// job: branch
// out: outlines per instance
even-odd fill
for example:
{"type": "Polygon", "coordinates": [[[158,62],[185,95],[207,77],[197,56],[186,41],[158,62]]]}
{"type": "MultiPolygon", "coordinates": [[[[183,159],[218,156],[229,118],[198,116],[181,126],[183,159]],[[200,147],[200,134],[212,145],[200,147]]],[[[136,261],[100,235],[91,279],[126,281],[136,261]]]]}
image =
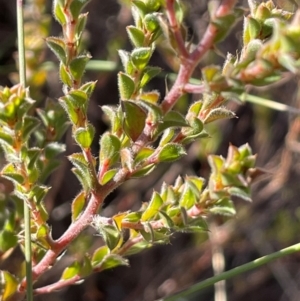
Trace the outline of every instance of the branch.
{"type": "Polygon", "coordinates": [[[175,0],[166,0],[166,13],[169,21],[170,27],[174,35],[180,56],[183,58],[188,58],[189,54],[185,46],[185,42],[183,38],[180,30],[180,26],[177,21],[175,12],[174,7],[175,0]]]}
{"type": "MultiPolygon", "coordinates": [[[[195,49],[187,58],[183,58],[180,67],[177,79],[169,92],[166,96],[161,105],[164,113],[168,112],[174,106],[177,101],[185,92],[184,87],[188,82],[194,71],[199,62],[207,52],[213,46],[215,38],[218,32],[217,27],[211,23],[210,23],[200,42],[198,44],[195,49]]],[[[217,10],[215,14],[215,19],[222,17],[230,13],[235,4],[238,0],[224,0],[217,10]]]]}

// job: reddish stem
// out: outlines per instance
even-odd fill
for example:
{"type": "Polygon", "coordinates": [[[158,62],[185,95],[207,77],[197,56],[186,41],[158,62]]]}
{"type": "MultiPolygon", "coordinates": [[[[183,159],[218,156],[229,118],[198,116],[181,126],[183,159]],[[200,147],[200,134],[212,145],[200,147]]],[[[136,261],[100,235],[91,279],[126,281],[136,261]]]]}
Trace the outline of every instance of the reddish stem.
{"type": "MultiPolygon", "coordinates": [[[[188,82],[194,71],[199,62],[207,52],[213,46],[215,38],[218,32],[217,27],[211,23],[206,30],[201,40],[198,44],[194,51],[186,58],[182,59],[179,71],[178,76],[173,86],[169,92],[166,96],[161,105],[164,113],[165,113],[172,109],[172,108],[180,97],[185,91],[185,86],[188,82]]],[[[222,17],[230,13],[235,4],[238,0],[223,0],[221,4],[215,14],[214,19],[222,17]]],[[[173,13],[169,9],[168,14],[173,13]]]]}
{"type": "Polygon", "coordinates": [[[183,58],[188,58],[189,54],[185,46],[185,42],[183,38],[180,30],[180,26],[177,21],[176,14],[174,7],[175,0],[166,0],[166,13],[169,21],[170,27],[174,35],[175,40],[178,47],[179,55],[183,58]]]}

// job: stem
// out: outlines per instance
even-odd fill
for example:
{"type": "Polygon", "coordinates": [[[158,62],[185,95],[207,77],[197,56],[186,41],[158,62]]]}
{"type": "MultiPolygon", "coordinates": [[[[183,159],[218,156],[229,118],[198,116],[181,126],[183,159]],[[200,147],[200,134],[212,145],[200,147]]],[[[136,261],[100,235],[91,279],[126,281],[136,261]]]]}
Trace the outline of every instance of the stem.
{"type": "MultiPolygon", "coordinates": [[[[26,269],[27,289],[27,293],[26,293],[28,301],[33,301],[33,292],[32,269],[32,261],[31,238],[31,220],[30,209],[25,201],[24,203],[24,220],[25,242],[25,257],[26,269]]],[[[23,0],[16,0],[17,12],[17,21],[18,43],[19,67],[19,74],[20,82],[25,89],[26,83],[26,61],[25,54],[24,35],[23,4],[23,0]]]]}
{"type": "MultiPolygon", "coordinates": [[[[207,51],[213,47],[214,41],[218,31],[217,27],[211,23],[210,23],[203,36],[201,40],[198,44],[194,51],[187,57],[182,57],[180,68],[175,82],[168,94],[166,96],[161,105],[163,112],[166,113],[171,110],[181,95],[182,96],[185,92],[185,86],[188,82],[194,71],[196,67],[207,51]]],[[[232,9],[237,1],[238,0],[224,0],[219,7],[215,14],[215,18],[219,18],[224,16],[228,14],[232,9]]],[[[170,16],[170,9],[167,7],[169,14],[170,16]]],[[[169,1],[170,3],[173,1],[169,1]]],[[[170,17],[169,20],[170,23],[170,17]]]]}
{"type": "Polygon", "coordinates": [[[176,17],[176,13],[174,7],[175,0],[167,0],[166,3],[166,11],[167,15],[170,25],[170,27],[173,32],[177,45],[180,56],[184,58],[188,58],[189,54],[185,46],[185,42],[182,35],[180,30],[180,26],[177,21],[176,17]]]}
{"type": "Polygon", "coordinates": [[[209,278],[201,282],[191,286],[186,290],[175,295],[161,299],[159,301],[165,301],[188,300],[187,298],[191,295],[199,291],[220,281],[229,279],[239,275],[243,273],[259,267],[271,262],[279,258],[295,253],[300,251],[300,243],[299,243],[283,249],[279,251],[259,258],[253,261],[232,269],[219,275],[209,278]]]}

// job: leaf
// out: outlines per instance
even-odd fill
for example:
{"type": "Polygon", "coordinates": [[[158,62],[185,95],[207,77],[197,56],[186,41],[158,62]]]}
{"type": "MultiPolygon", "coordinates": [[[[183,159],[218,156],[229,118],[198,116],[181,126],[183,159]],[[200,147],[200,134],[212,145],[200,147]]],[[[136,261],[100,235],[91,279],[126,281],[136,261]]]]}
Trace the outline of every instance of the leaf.
{"type": "MultiPolygon", "coordinates": [[[[159,30],[160,28],[160,24],[158,18],[159,13],[150,13],[152,14],[148,14],[144,17],[143,22],[145,27],[149,32],[153,33],[159,30]]],[[[153,0],[155,1],[151,1],[154,3],[156,2],[157,3],[160,5],[159,1],[153,0]]],[[[155,8],[154,10],[156,10],[155,8]]]]}
{"type": "Polygon", "coordinates": [[[236,214],[235,206],[231,200],[227,198],[225,198],[218,201],[214,204],[212,208],[209,209],[209,212],[216,214],[228,216],[232,216],[236,214]]]}
{"type": "Polygon", "coordinates": [[[103,177],[101,179],[100,183],[101,185],[105,185],[107,183],[111,180],[113,179],[113,178],[119,170],[117,169],[111,169],[104,173],[103,177]]]}
{"type": "Polygon", "coordinates": [[[156,192],[155,191],[152,195],[151,201],[150,202],[146,209],[143,213],[141,217],[141,221],[147,221],[154,217],[158,212],[163,203],[163,201],[159,194],[156,192]]]}
{"type": "Polygon", "coordinates": [[[62,274],[61,279],[62,280],[67,280],[72,278],[77,275],[79,275],[80,269],[81,267],[78,261],[74,261],[70,266],[66,268],[62,274]]]}
{"type": "Polygon", "coordinates": [[[17,170],[14,164],[10,163],[3,167],[3,168],[1,172],[1,177],[2,175],[5,179],[6,178],[16,184],[23,184],[25,179],[24,178],[21,174],[20,171],[17,170]]]}
{"type": "Polygon", "coordinates": [[[119,55],[124,69],[127,74],[131,75],[133,72],[134,67],[132,63],[131,56],[129,52],[122,50],[118,50],[118,53],[119,55]]]}
{"type": "Polygon", "coordinates": [[[36,204],[40,204],[43,200],[50,188],[51,187],[43,186],[45,185],[36,184],[31,190],[29,194],[29,198],[33,198],[36,203],[36,204]]]}
{"type": "Polygon", "coordinates": [[[152,55],[153,50],[149,47],[139,47],[141,48],[136,48],[131,52],[131,56],[132,62],[137,69],[139,70],[143,70],[147,65],[152,55]]]}
{"type": "Polygon", "coordinates": [[[58,155],[66,150],[66,148],[65,144],[60,143],[56,142],[51,142],[46,145],[44,149],[45,157],[49,160],[54,158],[58,155]]]}
{"type": "Polygon", "coordinates": [[[128,35],[130,40],[132,43],[134,47],[141,47],[144,45],[145,35],[143,31],[138,28],[134,26],[127,26],[126,29],[128,35]]]}
{"type": "Polygon", "coordinates": [[[104,164],[106,161],[109,166],[113,164],[118,160],[120,156],[119,154],[121,146],[121,143],[118,137],[108,132],[104,133],[100,140],[100,151],[99,156],[100,160],[100,164],[104,164]]]}
{"type": "Polygon", "coordinates": [[[118,75],[118,87],[120,95],[121,100],[126,100],[130,99],[135,89],[135,85],[133,79],[128,75],[122,72],[119,72],[118,75]]]}
{"type": "Polygon", "coordinates": [[[76,20],[78,17],[80,13],[84,7],[91,0],[72,0],[70,5],[70,9],[72,17],[76,20]]]}
{"type": "Polygon", "coordinates": [[[174,161],[179,159],[186,154],[185,150],[182,145],[174,143],[169,143],[165,145],[164,145],[159,152],[158,157],[158,161],[161,162],[169,162],[174,161]]]}
{"type": "Polygon", "coordinates": [[[70,71],[74,79],[78,81],[79,80],[81,79],[85,71],[85,68],[88,61],[90,60],[91,56],[89,55],[82,55],[77,57],[70,62],[70,71]]]}
{"type": "Polygon", "coordinates": [[[142,241],[133,245],[129,248],[128,248],[124,254],[124,256],[128,256],[139,253],[140,252],[146,249],[151,247],[153,245],[150,242],[146,241],[142,241]]]}
{"type": "Polygon", "coordinates": [[[2,131],[0,131],[0,144],[3,145],[3,144],[5,145],[12,146],[13,144],[13,138],[12,136],[7,134],[2,131]]]}
{"type": "Polygon", "coordinates": [[[70,73],[68,71],[66,66],[61,62],[60,64],[59,75],[62,82],[69,87],[70,87],[74,84],[73,83],[70,73]]]}
{"type": "Polygon", "coordinates": [[[147,113],[139,106],[133,102],[131,101],[122,101],[122,108],[125,115],[123,126],[125,133],[130,137],[132,141],[136,141],[138,139],[142,132],[145,126],[146,116],[147,118],[147,113]]]}
{"type": "Polygon", "coordinates": [[[93,269],[91,261],[89,257],[85,255],[83,259],[83,262],[81,264],[80,275],[83,279],[84,278],[88,276],[92,273],[93,269]]]}
{"type": "Polygon", "coordinates": [[[95,267],[96,267],[103,262],[104,259],[110,252],[109,248],[106,246],[102,246],[94,251],[92,258],[92,266],[95,267]]]}
{"type": "Polygon", "coordinates": [[[129,265],[128,260],[116,254],[111,254],[105,258],[103,263],[101,266],[101,270],[110,269],[115,267],[118,266],[122,265],[127,266],[129,265]]]}
{"type": "Polygon", "coordinates": [[[180,206],[184,207],[187,211],[189,209],[196,204],[197,201],[197,197],[199,197],[199,191],[198,193],[192,188],[190,183],[188,182],[187,181],[184,185],[184,189],[180,197],[179,202],[180,206]]]}
{"type": "Polygon", "coordinates": [[[64,25],[66,22],[66,18],[63,9],[63,4],[60,3],[60,0],[54,0],[53,3],[53,13],[56,20],[62,25],[64,25]]]}
{"type": "Polygon", "coordinates": [[[22,131],[22,136],[25,142],[26,141],[30,138],[31,133],[35,130],[40,126],[40,121],[38,118],[30,116],[26,116],[23,118],[22,131]]]}
{"type": "Polygon", "coordinates": [[[154,150],[154,149],[149,147],[145,147],[141,149],[138,153],[135,158],[135,164],[137,164],[143,161],[148,158],[153,154],[154,150]]]}
{"type": "Polygon", "coordinates": [[[215,155],[210,155],[208,158],[208,162],[212,171],[212,174],[217,174],[221,172],[222,172],[223,167],[225,163],[224,157],[215,155]]]}
{"type": "Polygon", "coordinates": [[[82,191],[76,196],[72,203],[72,222],[74,222],[80,214],[81,214],[86,203],[86,196],[84,192],[82,191]]]}
{"type": "Polygon", "coordinates": [[[169,111],[164,117],[162,122],[159,126],[158,129],[158,133],[160,133],[166,129],[168,128],[179,127],[185,127],[189,126],[189,124],[181,114],[175,111],[169,111]]]}
{"type": "Polygon", "coordinates": [[[150,164],[142,168],[138,169],[136,169],[133,173],[132,171],[131,177],[134,178],[139,178],[145,176],[149,174],[156,168],[156,164],[150,164]]]}
{"type": "Polygon", "coordinates": [[[89,98],[93,92],[95,88],[97,81],[89,81],[91,82],[87,82],[80,87],[79,90],[84,92],[87,96],[89,98]]]}
{"type": "Polygon", "coordinates": [[[80,127],[75,130],[74,137],[79,146],[84,149],[88,149],[91,145],[94,137],[95,131],[94,127],[90,124],[88,124],[85,128],[81,127],[80,127]]]}
{"type": "Polygon", "coordinates": [[[218,107],[220,108],[216,108],[209,111],[211,112],[209,112],[204,120],[205,125],[206,124],[216,120],[223,119],[234,118],[236,117],[235,113],[223,107],[218,107]]]}
{"type": "Polygon", "coordinates": [[[162,69],[158,67],[153,67],[149,66],[147,67],[146,67],[143,73],[143,75],[140,83],[140,87],[142,88],[147,84],[149,83],[151,79],[152,79],[160,73],[162,69]]]}
{"type": "Polygon", "coordinates": [[[19,284],[16,278],[11,274],[7,271],[1,271],[1,276],[2,280],[1,282],[4,280],[4,281],[5,282],[0,284],[3,284],[4,288],[2,286],[2,292],[1,290],[2,296],[2,301],[9,301],[12,296],[17,292],[17,289],[19,284]]]}
{"type": "Polygon", "coordinates": [[[65,51],[66,45],[64,40],[60,38],[54,37],[48,37],[47,39],[46,37],[46,42],[49,47],[61,62],[65,65],[66,65],[67,56],[65,51]]]}
{"type": "Polygon", "coordinates": [[[100,233],[103,239],[110,250],[114,250],[119,244],[122,240],[122,238],[118,229],[113,225],[104,225],[99,229],[100,231],[100,233]]]}
{"type": "Polygon", "coordinates": [[[247,201],[251,202],[252,200],[250,194],[250,192],[248,188],[236,187],[230,187],[228,190],[228,191],[230,194],[231,195],[236,196],[246,201],[247,201]]]}

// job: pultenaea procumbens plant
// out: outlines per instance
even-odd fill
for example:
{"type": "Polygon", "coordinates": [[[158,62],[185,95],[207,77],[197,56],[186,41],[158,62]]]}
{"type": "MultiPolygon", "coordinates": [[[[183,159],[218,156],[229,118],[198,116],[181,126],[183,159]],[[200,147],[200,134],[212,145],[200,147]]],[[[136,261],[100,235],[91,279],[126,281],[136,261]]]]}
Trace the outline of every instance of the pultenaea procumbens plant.
{"type": "MultiPolygon", "coordinates": [[[[34,289],[35,294],[48,293],[76,283],[94,273],[121,265],[128,265],[127,256],[136,253],[157,243],[167,243],[173,231],[207,231],[207,215],[218,214],[230,216],[236,214],[231,196],[237,196],[247,201],[251,200],[250,195],[250,185],[257,171],[254,167],[256,158],[247,144],[239,147],[230,146],[226,158],[212,154],[207,158],[212,172],[207,182],[201,177],[192,176],[178,177],[174,185],[164,183],[159,191],[154,191],[149,201],[144,203],[139,211],[121,212],[108,218],[101,216],[101,207],[107,195],[130,178],[140,178],[152,172],[160,162],[176,161],[186,154],[186,147],[195,140],[207,137],[206,125],[217,120],[236,117],[225,105],[230,98],[240,99],[245,92],[245,85],[265,85],[280,80],[283,71],[297,72],[300,58],[298,43],[300,32],[299,13],[293,17],[291,13],[276,8],[272,1],[260,3],[249,0],[250,13],[236,6],[236,0],[224,0],[217,6],[210,5],[210,22],[201,40],[195,46],[189,41],[185,25],[183,4],[178,0],[130,0],[134,24],[125,28],[133,47],[132,51],[118,50],[124,71],[118,72],[119,106],[101,106],[110,121],[110,129],[100,137],[100,154],[92,154],[91,145],[95,138],[95,129],[88,119],[87,110],[96,82],[84,82],[83,76],[88,62],[92,57],[82,47],[82,39],[88,14],[82,12],[89,0],[53,0],[53,15],[62,27],[62,37],[46,37],[46,42],[59,61],[59,73],[63,86],[63,94],[58,101],[48,101],[44,108],[36,108],[36,102],[30,97],[29,89],[21,85],[2,88],[0,92],[0,143],[7,161],[0,174],[14,183],[13,195],[7,196],[0,206],[5,207],[7,203],[13,204],[13,210],[6,210],[1,221],[3,228],[0,234],[0,248],[3,255],[19,244],[24,245],[22,237],[23,218],[22,203],[26,202],[31,212],[32,264],[32,276],[35,281],[56,262],[59,256],[81,233],[84,229],[91,225],[101,234],[103,245],[91,254],[87,252],[80,260],[76,260],[65,269],[60,278],[52,284],[34,289]],[[64,151],[64,145],[59,142],[70,124],[73,137],[82,152],[71,154],[68,158],[74,166],[73,171],[82,185],[82,190],[72,202],[72,223],[63,235],[55,241],[51,235],[51,229],[47,222],[49,216],[42,201],[49,189],[44,182],[58,165],[57,155],[64,151]],[[228,54],[223,67],[212,65],[202,68],[201,82],[197,85],[188,83],[195,69],[205,54],[218,42],[225,38],[236,21],[244,14],[243,47],[239,55],[228,54]],[[156,90],[149,90],[147,84],[161,72],[161,68],[150,64],[153,53],[157,44],[162,44],[178,58],[179,66],[176,80],[163,98],[156,90]],[[175,111],[174,106],[180,97],[186,93],[202,94],[201,98],[190,106],[185,114],[175,111]]],[[[2,299],[22,298],[29,284],[21,271],[15,276],[6,271],[2,271],[2,299]]]]}

